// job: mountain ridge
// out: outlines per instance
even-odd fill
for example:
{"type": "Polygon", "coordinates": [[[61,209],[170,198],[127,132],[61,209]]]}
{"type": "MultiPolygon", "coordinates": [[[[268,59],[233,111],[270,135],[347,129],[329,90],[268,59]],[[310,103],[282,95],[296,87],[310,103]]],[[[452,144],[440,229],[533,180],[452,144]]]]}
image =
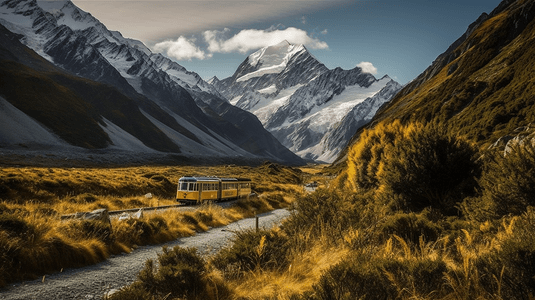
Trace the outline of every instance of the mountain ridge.
{"type": "MultiPolygon", "coordinates": [[[[509,135],[516,136],[515,130],[528,126],[535,121],[535,105],[533,97],[535,93],[535,85],[532,79],[535,73],[533,38],[535,34],[535,2],[520,0],[505,0],[489,14],[483,14],[468,27],[467,31],[433,62],[431,66],[405,87],[386,105],[381,108],[373,119],[369,128],[380,122],[389,122],[398,119],[404,122],[436,122],[442,124],[451,132],[468,138],[484,148],[494,144],[503,137],[509,135]]],[[[336,161],[343,162],[347,148],[336,161]]],[[[350,144],[357,141],[360,131],[352,139],[350,144]]]]}
{"type": "MultiPolygon", "coordinates": [[[[0,5],[0,22],[21,36],[23,42],[34,49],[38,54],[57,65],[70,74],[101,82],[115,87],[124,95],[134,100],[141,110],[137,117],[141,119],[149,118],[167,138],[171,137],[173,145],[171,152],[180,153],[179,148],[188,149],[181,155],[198,155],[204,152],[208,155],[236,157],[245,155],[246,158],[268,159],[295,164],[302,162],[299,158],[279,143],[262,127],[255,126],[239,128],[233,118],[223,117],[217,113],[208,112],[202,101],[206,98],[218,97],[225,101],[212,86],[204,81],[197,74],[158,54],[153,54],[140,42],[125,38],[118,32],[110,31],[90,14],[82,11],[69,1],[43,4],[50,11],[46,11],[33,0],[5,0],[0,5]],[[243,142],[242,136],[257,138],[247,143],[243,142]]],[[[234,114],[250,119],[256,117],[234,110],[234,114]]],[[[128,123],[124,123],[118,128],[128,127],[128,123]]]]}
{"type": "MultiPolygon", "coordinates": [[[[331,162],[336,156],[335,152],[345,147],[347,134],[339,135],[337,139],[329,139],[329,135],[334,133],[334,128],[348,122],[339,123],[357,105],[371,97],[385,87],[392,79],[387,76],[379,79],[357,67],[351,70],[337,68],[330,70],[320,62],[302,45],[292,45],[285,40],[275,45],[265,47],[252,53],[241,63],[232,76],[221,80],[213,78],[213,84],[232,104],[254,113],[269,131],[285,146],[305,159],[331,162]]],[[[397,84],[388,86],[396,91],[401,87],[397,84]]],[[[365,117],[354,113],[352,117],[365,117]]],[[[390,100],[383,97],[382,102],[390,100]]],[[[382,93],[389,96],[393,93],[382,93]]],[[[365,124],[360,120],[359,124],[365,124]]]]}

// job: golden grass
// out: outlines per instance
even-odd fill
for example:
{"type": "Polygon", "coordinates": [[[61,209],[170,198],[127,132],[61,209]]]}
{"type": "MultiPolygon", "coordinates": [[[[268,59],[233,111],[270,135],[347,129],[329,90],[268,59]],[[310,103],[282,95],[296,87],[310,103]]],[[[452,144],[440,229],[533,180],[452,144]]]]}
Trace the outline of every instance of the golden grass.
{"type": "Polygon", "coordinates": [[[213,227],[223,226],[239,219],[289,205],[293,198],[287,193],[297,193],[302,190],[298,185],[302,171],[282,166],[266,164],[256,168],[235,166],[205,167],[143,167],[100,169],[28,168],[1,168],[0,173],[0,250],[0,286],[14,280],[23,280],[69,267],[76,267],[95,263],[106,259],[110,254],[130,251],[140,245],[163,243],[181,237],[190,236],[213,227]],[[254,181],[253,189],[262,191],[259,197],[240,200],[232,207],[224,209],[219,206],[206,204],[194,210],[167,210],[163,212],[146,212],[142,218],[123,221],[113,218],[110,224],[80,220],[61,220],[61,215],[98,209],[118,210],[151,206],[159,206],[175,204],[176,185],[179,178],[186,175],[203,175],[247,177],[254,181]],[[152,198],[144,197],[151,192],[152,198]]]}
{"type": "Polygon", "coordinates": [[[246,273],[243,278],[230,284],[234,293],[234,297],[238,299],[289,299],[293,296],[299,295],[312,290],[313,285],[317,283],[323,272],[339,262],[350,252],[347,248],[341,248],[327,247],[321,244],[317,244],[307,251],[303,253],[295,253],[287,270],[267,271],[260,269],[246,273]]]}

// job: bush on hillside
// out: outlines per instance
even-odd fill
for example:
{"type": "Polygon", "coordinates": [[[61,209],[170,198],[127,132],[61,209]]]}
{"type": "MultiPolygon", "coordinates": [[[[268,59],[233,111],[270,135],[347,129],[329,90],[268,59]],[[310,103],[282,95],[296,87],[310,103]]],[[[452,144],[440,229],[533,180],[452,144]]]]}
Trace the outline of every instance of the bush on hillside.
{"type": "Polygon", "coordinates": [[[121,299],[209,299],[218,298],[211,295],[212,287],[220,295],[224,295],[228,293],[227,288],[218,281],[210,280],[206,263],[203,258],[199,256],[195,248],[182,248],[178,246],[171,249],[163,246],[163,253],[158,255],[158,265],[151,260],[147,261],[144,268],[141,270],[135,283],[106,298],[109,299],[117,300],[121,299]]]}
{"type": "Polygon", "coordinates": [[[408,261],[399,261],[386,258],[378,258],[368,254],[362,254],[349,257],[327,271],[314,287],[314,294],[309,298],[326,300],[337,299],[401,299],[410,298],[421,299],[429,295],[440,297],[445,295],[445,290],[443,286],[443,275],[447,270],[446,263],[441,260],[424,259],[408,261]]]}
{"type": "Polygon", "coordinates": [[[378,124],[373,130],[366,130],[360,135],[359,140],[350,150],[348,156],[348,165],[347,178],[352,187],[356,191],[363,191],[378,188],[379,184],[379,180],[377,174],[383,155],[389,148],[393,147],[395,143],[408,129],[401,124],[398,120],[388,124],[378,124]]]}
{"type": "Polygon", "coordinates": [[[381,166],[377,176],[384,191],[401,196],[399,203],[394,203],[397,207],[410,211],[420,211],[427,207],[437,209],[447,215],[453,215],[457,213],[456,204],[465,198],[475,193],[476,179],[480,174],[480,167],[477,161],[478,150],[465,140],[453,136],[433,125],[423,126],[409,132],[406,137],[397,141],[394,147],[390,148],[383,156],[381,166]]]}
{"type": "Polygon", "coordinates": [[[519,215],[526,211],[528,206],[535,206],[535,146],[531,143],[526,143],[523,145],[518,145],[510,149],[505,156],[500,152],[496,151],[487,155],[484,171],[479,182],[482,190],[482,196],[477,205],[488,208],[489,217],[500,217],[510,214],[515,215],[519,215]]]}
{"type": "Polygon", "coordinates": [[[231,246],[220,250],[213,258],[211,262],[217,268],[225,272],[226,277],[240,277],[244,272],[253,271],[260,268],[265,269],[275,269],[287,265],[287,253],[286,249],[287,239],[285,236],[273,231],[267,230],[243,230],[236,233],[231,246]]]}

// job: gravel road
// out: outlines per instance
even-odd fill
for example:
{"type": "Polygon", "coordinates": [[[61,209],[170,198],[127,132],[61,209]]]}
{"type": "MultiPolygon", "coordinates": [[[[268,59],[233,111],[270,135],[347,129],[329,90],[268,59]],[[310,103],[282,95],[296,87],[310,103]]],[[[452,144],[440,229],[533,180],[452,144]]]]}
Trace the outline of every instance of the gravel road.
{"type": "MultiPolygon", "coordinates": [[[[41,279],[29,282],[12,284],[0,290],[0,299],[102,299],[103,295],[113,289],[117,289],[130,284],[135,280],[137,274],[142,268],[147,259],[157,259],[157,254],[162,252],[162,245],[141,247],[130,253],[111,257],[106,261],[95,265],[82,268],[65,270],[61,273],[46,275],[44,281],[41,279]]],[[[164,244],[170,247],[178,245],[184,247],[195,247],[202,253],[212,253],[226,245],[233,236],[234,231],[255,227],[255,218],[251,218],[238,221],[225,227],[213,228],[208,231],[191,237],[183,238],[164,244]]],[[[259,215],[259,227],[270,228],[279,223],[290,214],[285,208],[259,215]]]]}

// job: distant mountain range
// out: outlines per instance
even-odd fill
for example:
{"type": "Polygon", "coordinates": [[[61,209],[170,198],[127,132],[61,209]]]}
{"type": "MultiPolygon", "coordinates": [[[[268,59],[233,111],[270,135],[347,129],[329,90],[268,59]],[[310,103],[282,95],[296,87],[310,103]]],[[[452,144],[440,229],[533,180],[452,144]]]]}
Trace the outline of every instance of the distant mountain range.
{"type": "MultiPolygon", "coordinates": [[[[482,14],[474,23],[469,26],[467,31],[433,62],[431,66],[401,90],[388,104],[381,107],[366,128],[372,127],[380,122],[390,122],[397,119],[403,122],[436,122],[442,124],[454,134],[467,137],[484,148],[493,147],[507,147],[508,142],[518,142],[528,137],[535,138],[535,0],[503,0],[491,14],[482,14]]],[[[347,147],[337,161],[342,162],[347,151],[347,147]]],[[[360,130],[352,139],[350,145],[359,138],[360,130]]]]}
{"type": "Polygon", "coordinates": [[[78,8],[71,1],[7,0],[0,3],[0,31],[2,42],[0,46],[1,71],[0,76],[0,114],[3,126],[0,130],[0,147],[7,149],[28,149],[48,147],[61,147],[75,152],[77,148],[130,151],[134,153],[169,153],[187,157],[265,159],[298,165],[303,161],[285,147],[265,129],[254,115],[230,104],[214,87],[183,67],[161,55],[153,53],[139,41],[125,38],[118,32],[110,31],[94,17],[78,8]]]}
{"type": "Polygon", "coordinates": [[[336,69],[330,70],[311,55],[303,45],[293,45],[285,41],[278,44],[263,48],[248,56],[231,77],[221,80],[213,78],[209,81],[234,105],[254,113],[269,131],[285,146],[305,159],[328,162],[332,162],[347,143],[356,130],[371,119],[379,107],[390,100],[401,88],[399,84],[387,76],[378,80],[371,74],[363,72],[359,67],[349,70],[336,69]]]}

